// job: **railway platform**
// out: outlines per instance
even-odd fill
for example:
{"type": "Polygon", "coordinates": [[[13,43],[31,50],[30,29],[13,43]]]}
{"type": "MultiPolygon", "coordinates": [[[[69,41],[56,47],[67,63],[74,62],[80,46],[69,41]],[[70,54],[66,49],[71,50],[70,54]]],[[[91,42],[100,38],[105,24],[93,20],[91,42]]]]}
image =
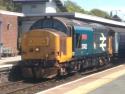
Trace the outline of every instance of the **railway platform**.
{"type": "Polygon", "coordinates": [[[21,60],[21,56],[14,56],[16,57],[11,57],[1,58],[0,61],[0,71],[10,70],[17,62],[21,60]]]}
{"type": "Polygon", "coordinates": [[[68,83],[57,86],[40,92],[36,93],[37,94],[125,94],[125,88],[124,90],[125,86],[124,84],[125,82],[125,64],[124,64],[117,66],[113,68],[108,69],[97,73],[92,74],[88,76],[78,79],[74,81],[72,81],[68,83]]]}
{"type": "Polygon", "coordinates": [[[8,64],[12,64],[16,63],[16,62],[21,60],[21,56],[16,56],[14,57],[9,57],[1,58],[0,61],[0,65],[8,64]]]}

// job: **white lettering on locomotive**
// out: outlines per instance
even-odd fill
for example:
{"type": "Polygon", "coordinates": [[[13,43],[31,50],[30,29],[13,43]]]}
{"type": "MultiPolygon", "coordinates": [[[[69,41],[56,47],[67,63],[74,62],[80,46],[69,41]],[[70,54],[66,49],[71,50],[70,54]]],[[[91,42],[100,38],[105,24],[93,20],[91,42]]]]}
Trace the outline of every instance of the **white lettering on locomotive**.
{"type": "Polygon", "coordinates": [[[103,51],[105,51],[106,43],[105,44],[106,38],[102,32],[101,34],[100,40],[101,42],[100,47],[101,47],[103,51]]]}
{"type": "Polygon", "coordinates": [[[82,44],[82,48],[81,46],[82,49],[87,49],[87,44],[82,44]]]}

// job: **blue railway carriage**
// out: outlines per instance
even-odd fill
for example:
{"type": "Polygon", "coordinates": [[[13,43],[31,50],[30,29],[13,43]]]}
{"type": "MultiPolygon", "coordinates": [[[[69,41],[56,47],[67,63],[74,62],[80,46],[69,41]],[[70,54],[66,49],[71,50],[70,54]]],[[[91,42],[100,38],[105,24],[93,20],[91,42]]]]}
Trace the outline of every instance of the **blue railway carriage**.
{"type": "Polygon", "coordinates": [[[75,37],[74,40],[75,44],[74,42],[75,50],[75,56],[82,56],[95,55],[97,55],[95,54],[100,55],[105,53],[112,54],[112,39],[111,39],[113,36],[112,32],[108,32],[110,31],[105,27],[101,25],[97,24],[93,24],[92,27],[86,27],[74,26],[74,30],[75,34],[74,33],[75,37]]]}
{"type": "Polygon", "coordinates": [[[119,42],[118,46],[119,44],[118,48],[119,46],[118,51],[118,57],[122,57],[121,58],[125,57],[125,33],[124,32],[120,32],[119,35],[119,39],[118,44],[119,42]]]}
{"type": "Polygon", "coordinates": [[[81,58],[79,57],[83,58],[84,56],[85,63],[84,61],[84,66],[83,66],[84,68],[81,69],[84,69],[86,67],[85,66],[90,67],[104,65],[104,64],[109,62],[110,60],[110,58],[113,54],[113,44],[114,32],[102,25],[98,24],[93,23],[95,24],[90,24],[90,26],[89,27],[79,26],[74,26],[74,39],[73,37],[74,41],[74,57],[81,58]]]}
{"type": "Polygon", "coordinates": [[[123,28],[114,27],[110,27],[113,32],[116,32],[114,33],[113,42],[113,53],[114,57],[123,58],[125,57],[124,52],[125,54],[125,29],[123,28]]]}

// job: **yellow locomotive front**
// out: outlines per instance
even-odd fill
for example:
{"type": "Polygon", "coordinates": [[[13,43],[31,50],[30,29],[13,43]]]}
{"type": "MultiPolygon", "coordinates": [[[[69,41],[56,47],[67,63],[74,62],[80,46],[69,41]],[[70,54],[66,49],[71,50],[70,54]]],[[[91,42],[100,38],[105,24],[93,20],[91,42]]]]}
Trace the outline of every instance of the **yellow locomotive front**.
{"type": "Polygon", "coordinates": [[[58,74],[59,66],[59,64],[69,61],[72,57],[72,38],[67,36],[67,35],[62,32],[57,31],[52,29],[36,29],[38,30],[33,30],[29,32],[26,32],[22,38],[21,45],[22,54],[23,66],[21,67],[22,71],[24,77],[33,77],[37,78],[44,77],[49,77],[54,76],[58,74]]]}

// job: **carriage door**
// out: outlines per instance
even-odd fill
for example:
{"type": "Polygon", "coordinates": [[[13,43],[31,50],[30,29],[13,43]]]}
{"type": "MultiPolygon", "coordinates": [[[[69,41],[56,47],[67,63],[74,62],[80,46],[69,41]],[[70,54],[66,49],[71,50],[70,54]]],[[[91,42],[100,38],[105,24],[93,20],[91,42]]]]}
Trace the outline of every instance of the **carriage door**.
{"type": "Polygon", "coordinates": [[[109,35],[108,38],[108,51],[110,55],[113,55],[113,40],[114,34],[111,30],[108,35],[109,35]]]}
{"type": "Polygon", "coordinates": [[[68,28],[68,34],[67,32],[68,36],[72,37],[72,50],[73,52],[75,48],[74,45],[74,31],[73,26],[69,25],[67,26],[68,28]]]}

